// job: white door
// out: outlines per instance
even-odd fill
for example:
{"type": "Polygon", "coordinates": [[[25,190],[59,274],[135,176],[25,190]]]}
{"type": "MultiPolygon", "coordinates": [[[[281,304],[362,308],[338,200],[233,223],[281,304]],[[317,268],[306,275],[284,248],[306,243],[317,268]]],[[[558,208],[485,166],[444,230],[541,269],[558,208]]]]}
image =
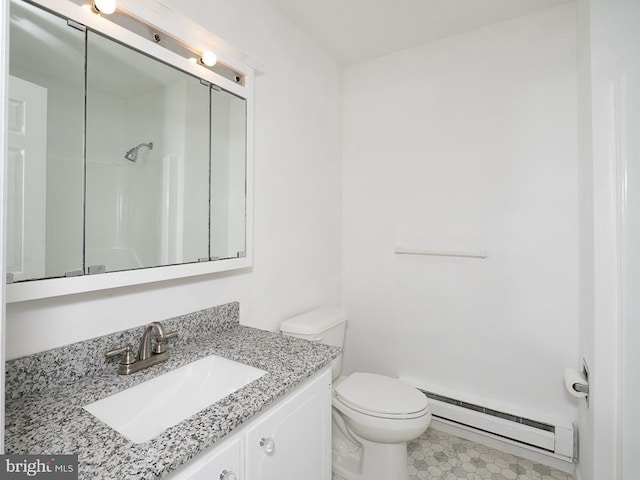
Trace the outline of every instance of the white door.
{"type": "Polygon", "coordinates": [[[8,146],[6,172],[7,201],[6,220],[7,259],[6,272],[13,274],[14,280],[41,278],[45,276],[46,180],[47,89],[11,75],[9,81],[8,120],[8,146]]]}
{"type": "Polygon", "coordinates": [[[330,421],[331,396],[330,389],[330,371],[325,374],[308,387],[294,395],[262,418],[247,430],[246,443],[246,478],[253,480],[329,480],[331,476],[330,459],[331,426],[330,421]]]}
{"type": "Polygon", "coordinates": [[[622,78],[620,101],[620,151],[624,186],[622,198],[621,259],[621,284],[620,387],[620,478],[624,480],[637,478],[640,471],[640,434],[637,427],[640,423],[640,412],[637,407],[640,396],[640,72],[627,74],[622,78]]]}

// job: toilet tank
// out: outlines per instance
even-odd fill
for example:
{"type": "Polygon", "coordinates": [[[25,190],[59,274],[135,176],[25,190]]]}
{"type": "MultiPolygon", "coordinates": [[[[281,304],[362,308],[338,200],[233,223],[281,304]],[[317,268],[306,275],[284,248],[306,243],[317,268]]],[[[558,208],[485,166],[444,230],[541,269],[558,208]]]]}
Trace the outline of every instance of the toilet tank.
{"type": "MultiPolygon", "coordinates": [[[[328,307],[310,311],[289,319],[282,322],[280,329],[283,334],[333,346],[343,347],[346,323],[346,312],[340,308],[328,307]]],[[[340,355],[332,361],[332,372],[334,380],[340,374],[342,361],[342,355],[340,355]]]]}

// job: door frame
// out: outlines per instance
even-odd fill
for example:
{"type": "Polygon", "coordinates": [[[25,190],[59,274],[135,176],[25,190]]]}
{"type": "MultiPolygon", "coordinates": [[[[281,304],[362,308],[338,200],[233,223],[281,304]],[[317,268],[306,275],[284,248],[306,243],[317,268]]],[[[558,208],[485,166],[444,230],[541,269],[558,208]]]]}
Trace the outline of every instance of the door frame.
{"type": "MultiPolygon", "coordinates": [[[[8,70],[8,33],[9,29],[8,0],[0,0],[0,199],[4,199],[5,165],[7,145],[7,110],[6,106],[8,70]]],[[[0,453],[4,453],[5,397],[5,313],[6,309],[5,304],[6,275],[5,268],[5,226],[4,201],[2,201],[2,208],[0,208],[0,274],[2,278],[0,292],[0,417],[0,453]]]]}

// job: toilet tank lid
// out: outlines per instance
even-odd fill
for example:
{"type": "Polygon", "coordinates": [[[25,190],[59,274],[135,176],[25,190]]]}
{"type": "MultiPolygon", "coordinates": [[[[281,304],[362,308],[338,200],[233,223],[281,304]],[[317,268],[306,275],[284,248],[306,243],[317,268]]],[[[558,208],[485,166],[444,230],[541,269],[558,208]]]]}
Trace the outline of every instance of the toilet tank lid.
{"type": "Polygon", "coordinates": [[[346,321],[346,313],[343,309],[334,307],[327,307],[310,311],[286,320],[282,322],[280,329],[283,332],[297,334],[308,334],[312,335],[324,332],[346,321]]]}

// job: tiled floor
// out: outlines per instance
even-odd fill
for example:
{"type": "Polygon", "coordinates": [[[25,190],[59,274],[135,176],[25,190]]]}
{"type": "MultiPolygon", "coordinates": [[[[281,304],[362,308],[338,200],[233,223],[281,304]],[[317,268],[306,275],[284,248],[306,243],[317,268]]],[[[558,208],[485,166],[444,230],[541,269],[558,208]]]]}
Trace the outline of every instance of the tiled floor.
{"type": "MultiPolygon", "coordinates": [[[[459,438],[446,433],[429,428],[420,438],[408,445],[409,480],[463,480],[574,480],[573,476],[540,464],[492,449],[480,444],[459,438]]],[[[343,480],[341,476],[334,475],[333,480],[343,480]]]]}

